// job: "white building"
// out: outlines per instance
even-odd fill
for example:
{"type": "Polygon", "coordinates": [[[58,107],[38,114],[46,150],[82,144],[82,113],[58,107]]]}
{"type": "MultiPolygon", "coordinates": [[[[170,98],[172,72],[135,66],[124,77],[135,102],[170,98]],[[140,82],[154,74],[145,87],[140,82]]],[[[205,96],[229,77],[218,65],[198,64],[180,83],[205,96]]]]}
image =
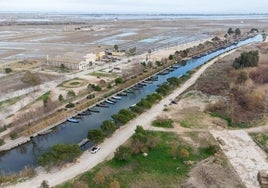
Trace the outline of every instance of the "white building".
{"type": "Polygon", "coordinates": [[[62,55],[55,56],[54,58],[47,60],[47,63],[48,65],[60,67],[64,65],[66,67],[73,70],[85,70],[87,69],[95,63],[97,56],[96,58],[96,54],[90,53],[86,55],[80,53],[74,52],[67,52],[69,53],[65,53],[62,55]]]}

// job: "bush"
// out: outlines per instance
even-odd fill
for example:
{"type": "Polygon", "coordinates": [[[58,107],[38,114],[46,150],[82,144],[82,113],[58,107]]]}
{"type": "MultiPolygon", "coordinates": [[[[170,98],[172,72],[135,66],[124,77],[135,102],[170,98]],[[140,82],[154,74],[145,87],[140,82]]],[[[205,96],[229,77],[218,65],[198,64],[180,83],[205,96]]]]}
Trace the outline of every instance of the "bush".
{"type": "Polygon", "coordinates": [[[142,126],[137,126],[135,130],[135,132],[131,138],[131,149],[133,154],[136,154],[142,152],[147,152],[148,150],[153,148],[157,146],[159,140],[157,139],[159,138],[155,136],[149,131],[144,130],[142,126]]]}
{"type": "Polygon", "coordinates": [[[241,71],[239,74],[239,76],[237,78],[237,83],[241,85],[242,84],[246,82],[248,78],[248,76],[246,72],[245,71],[241,71]]]}
{"type": "Polygon", "coordinates": [[[134,112],[138,114],[141,114],[143,112],[143,108],[139,106],[136,105],[129,108],[134,112]]]}
{"type": "Polygon", "coordinates": [[[62,94],[61,93],[58,97],[58,99],[61,103],[64,99],[62,94]]]}
{"type": "Polygon", "coordinates": [[[153,126],[158,127],[171,128],[175,127],[173,125],[173,120],[169,119],[157,119],[159,120],[154,120],[152,123],[153,126]]]}
{"type": "Polygon", "coordinates": [[[211,156],[209,155],[213,155],[219,150],[219,146],[215,145],[209,145],[208,147],[204,148],[204,152],[208,155],[211,156]]]}
{"type": "Polygon", "coordinates": [[[180,151],[180,155],[183,160],[189,157],[189,155],[190,155],[188,150],[184,148],[183,147],[180,151]]]}
{"type": "Polygon", "coordinates": [[[4,144],[5,143],[3,139],[0,139],[0,146],[4,144]]]}
{"type": "Polygon", "coordinates": [[[160,86],[156,89],[156,92],[163,96],[165,96],[169,93],[171,89],[169,85],[170,84],[164,84],[160,86]]]}
{"type": "Polygon", "coordinates": [[[12,70],[11,68],[10,68],[5,68],[5,73],[7,74],[13,71],[12,70]]]}
{"type": "Polygon", "coordinates": [[[70,104],[69,102],[66,106],[66,108],[71,108],[75,107],[75,104],[70,102],[70,104]]]}
{"type": "Polygon", "coordinates": [[[256,49],[256,51],[245,52],[241,53],[240,57],[236,58],[234,62],[233,63],[233,67],[236,69],[247,67],[253,67],[258,66],[259,57],[259,53],[256,49]]]}
{"type": "Polygon", "coordinates": [[[91,88],[95,91],[101,91],[102,89],[99,85],[91,84],[91,88]]]}
{"type": "Polygon", "coordinates": [[[10,137],[12,140],[16,139],[18,135],[17,136],[17,132],[14,132],[14,131],[10,133],[10,137]]]}
{"type": "Polygon", "coordinates": [[[120,161],[128,161],[130,159],[131,155],[131,151],[129,147],[124,146],[120,146],[120,147],[116,149],[116,151],[114,155],[115,155],[115,159],[119,160],[120,161]]]}
{"type": "Polygon", "coordinates": [[[80,147],[76,144],[68,145],[70,144],[57,144],[52,147],[50,152],[45,153],[38,157],[38,161],[37,159],[39,165],[44,166],[50,167],[55,165],[59,165],[67,162],[71,162],[79,156],[80,156],[81,152],[80,147]]]}
{"type": "Polygon", "coordinates": [[[112,117],[117,123],[121,124],[125,124],[132,119],[136,117],[136,115],[130,110],[126,109],[122,109],[116,114],[112,115],[112,117]]]}
{"type": "Polygon", "coordinates": [[[171,86],[179,86],[180,84],[180,79],[176,77],[170,77],[172,78],[168,78],[167,80],[171,86]]]}
{"type": "Polygon", "coordinates": [[[87,97],[87,99],[91,99],[95,98],[95,94],[89,94],[87,97]]]}
{"type": "Polygon", "coordinates": [[[145,99],[140,99],[142,100],[135,105],[138,106],[144,109],[150,109],[152,107],[152,103],[151,103],[145,99]]]}
{"type": "Polygon", "coordinates": [[[116,85],[120,84],[124,82],[123,79],[124,78],[118,77],[120,78],[116,78],[115,81],[116,85]]]}
{"type": "Polygon", "coordinates": [[[95,143],[99,143],[103,142],[103,141],[105,138],[105,134],[102,129],[91,129],[93,130],[89,130],[88,133],[88,139],[93,142],[95,143]]]}
{"type": "Polygon", "coordinates": [[[75,92],[72,90],[68,91],[67,94],[68,98],[71,98],[76,96],[75,92]]]}
{"type": "Polygon", "coordinates": [[[110,120],[107,120],[103,121],[103,122],[101,126],[102,131],[107,135],[111,135],[117,128],[116,124],[112,121],[110,120]]]}

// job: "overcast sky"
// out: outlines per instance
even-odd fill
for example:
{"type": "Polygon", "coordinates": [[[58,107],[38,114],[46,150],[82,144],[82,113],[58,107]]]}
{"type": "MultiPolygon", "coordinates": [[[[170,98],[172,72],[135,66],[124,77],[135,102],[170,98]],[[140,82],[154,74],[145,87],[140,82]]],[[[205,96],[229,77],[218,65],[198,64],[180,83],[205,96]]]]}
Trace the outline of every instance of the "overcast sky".
{"type": "Polygon", "coordinates": [[[179,13],[247,13],[268,13],[268,0],[0,0],[0,11],[14,11],[12,12],[21,11],[32,11],[55,12],[70,12],[97,13],[179,13]]]}

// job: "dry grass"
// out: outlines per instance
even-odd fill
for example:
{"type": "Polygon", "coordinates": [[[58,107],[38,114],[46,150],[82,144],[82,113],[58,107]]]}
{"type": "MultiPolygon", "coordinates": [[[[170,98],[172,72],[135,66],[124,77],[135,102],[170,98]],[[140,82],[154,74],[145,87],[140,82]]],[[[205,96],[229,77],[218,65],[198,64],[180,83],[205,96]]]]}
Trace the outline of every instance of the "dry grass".
{"type": "Polygon", "coordinates": [[[31,178],[35,176],[35,170],[33,168],[25,167],[24,169],[17,174],[0,174],[0,186],[3,185],[7,185],[7,184],[19,182],[24,181],[27,179],[31,178]]]}
{"type": "Polygon", "coordinates": [[[267,66],[268,59],[267,54],[262,54],[261,52],[259,67],[253,68],[244,68],[243,70],[240,69],[236,70],[232,68],[233,60],[243,51],[254,50],[257,48],[254,46],[252,47],[246,47],[220,61],[209,68],[207,70],[200,78],[195,85],[194,88],[207,94],[214,95],[220,95],[228,99],[225,101],[220,101],[208,107],[208,110],[220,114],[230,120],[230,124],[235,125],[245,125],[249,124],[256,119],[261,117],[265,113],[266,113],[268,101],[267,93],[268,91],[267,85],[268,79],[267,75],[268,65],[267,66]],[[240,77],[242,70],[246,76],[246,79],[241,81],[240,77]]]}

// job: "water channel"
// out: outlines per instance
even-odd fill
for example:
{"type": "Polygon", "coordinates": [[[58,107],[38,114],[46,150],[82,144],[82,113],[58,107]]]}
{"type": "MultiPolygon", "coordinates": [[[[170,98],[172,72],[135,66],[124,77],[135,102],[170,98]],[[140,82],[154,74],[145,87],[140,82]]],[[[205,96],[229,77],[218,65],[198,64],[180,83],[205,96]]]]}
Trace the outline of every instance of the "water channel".
{"type": "MultiPolygon", "coordinates": [[[[38,136],[34,138],[29,142],[11,150],[4,152],[0,153],[0,172],[10,173],[17,172],[21,170],[26,166],[37,167],[37,157],[43,153],[49,150],[53,145],[61,143],[71,144],[75,143],[79,143],[82,139],[87,137],[87,133],[89,129],[99,128],[102,123],[105,120],[111,119],[111,115],[116,113],[123,108],[127,108],[136,103],[140,101],[141,99],[146,97],[146,95],[151,94],[155,91],[159,84],[166,82],[167,78],[174,77],[174,76],[179,77],[185,74],[189,71],[203,64],[209,60],[225,52],[243,45],[255,42],[260,42],[263,40],[262,35],[257,35],[257,36],[241,41],[237,44],[234,44],[230,46],[208,54],[202,57],[188,60],[185,66],[179,66],[174,70],[165,75],[157,75],[158,80],[141,88],[140,90],[135,90],[134,93],[130,93],[126,96],[122,96],[122,100],[117,100],[117,103],[113,104],[107,104],[110,108],[93,107],[101,112],[97,113],[92,112],[92,114],[84,117],[78,121],[80,122],[78,123],[65,122],[52,129],[54,130],[46,135],[38,136]]],[[[93,145],[90,142],[80,149],[85,150],[93,145]]]]}

